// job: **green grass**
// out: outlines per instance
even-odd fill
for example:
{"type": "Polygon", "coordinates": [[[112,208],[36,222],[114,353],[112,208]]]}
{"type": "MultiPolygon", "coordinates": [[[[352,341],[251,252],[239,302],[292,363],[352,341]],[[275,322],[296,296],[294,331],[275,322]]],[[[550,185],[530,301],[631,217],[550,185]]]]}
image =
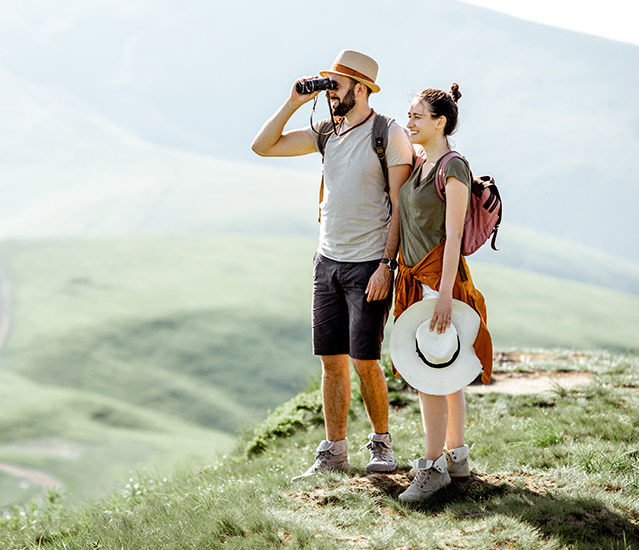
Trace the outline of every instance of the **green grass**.
{"type": "MultiPolygon", "coordinates": [[[[299,395],[273,412],[269,418],[244,434],[235,452],[192,469],[186,468],[164,477],[141,470],[127,485],[98,502],[74,509],[66,505],[64,498],[52,493],[47,504],[10,510],[0,522],[0,535],[8,549],[72,550],[89,548],[137,550],[151,548],[176,549],[350,548],[359,550],[484,548],[543,549],[631,549],[639,545],[639,391],[639,355],[587,354],[573,369],[593,372],[593,383],[576,388],[537,395],[468,394],[467,441],[471,446],[471,480],[453,484],[428,502],[410,506],[398,503],[397,496],[410,482],[406,476],[410,461],[422,453],[423,437],[415,394],[403,388],[402,380],[388,379],[396,401],[391,417],[391,428],[401,468],[397,474],[366,474],[366,453],[356,453],[370,428],[355,382],[348,432],[352,471],[326,473],[294,483],[289,480],[310,462],[322,433],[315,389],[299,395]],[[250,450],[257,436],[264,443],[259,450],[250,450]]],[[[565,371],[565,354],[557,352],[544,358],[543,370],[565,371]]]]}
{"type": "MultiPolygon", "coordinates": [[[[4,414],[0,418],[0,460],[43,470],[64,481],[70,500],[97,496],[127,478],[132,469],[150,465],[168,473],[184,457],[204,458],[229,447],[236,434],[294,395],[318,369],[318,360],[311,355],[310,336],[311,259],[316,239],[219,235],[215,237],[83,239],[9,242],[3,245],[2,256],[14,282],[15,302],[14,321],[10,338],[3,350],[0,388],[4,414]],[[33,452],[48,437],[80,450],[71,457],[33,452]]],[[[610,290],[470,260],[474,278],[488,299],[489,325],[497,348],[558,346],[586,349],[638,349],[633,327],[639,326],[639,297],[610,290]]],[[[541,442],[554,438],[536,426],[541,442]]]]}
{"type": "Polygon", "coordinates": [[[110,239],[6,243],[2,254],[14,284],[15,302],[14,321],[10,338],[2,352],[0,392],[3,398],[3,415],[0,422],[0,461],[38,467],[61,478],[76,498],[96,496],[128,476],[130,469],[150,464],[170,471],[175,462],[194,455],[201,459],[230,446],[238,431],[258,420],[305,385],[317,362],[310,352],[309,314],[310,290],[308,276],[314,246],[307,240],[270,241],[267,249],[260,240],[241,237],[208,238],[110,239]],[[20,450],[45,437],[55,437],[84,450],[72,459],[30,454],[20,450]],[[282,269],[270,266],[279,248],[300,259],[282,269]]]}
{"type": "Polygon", "coordinates": [[[38,497],[40,491],[38,487],[36,486],[29,485],[13,476],[0,472],[0,491],[4,504],[6,507],[25,502],[27,502],[38,497]]]}

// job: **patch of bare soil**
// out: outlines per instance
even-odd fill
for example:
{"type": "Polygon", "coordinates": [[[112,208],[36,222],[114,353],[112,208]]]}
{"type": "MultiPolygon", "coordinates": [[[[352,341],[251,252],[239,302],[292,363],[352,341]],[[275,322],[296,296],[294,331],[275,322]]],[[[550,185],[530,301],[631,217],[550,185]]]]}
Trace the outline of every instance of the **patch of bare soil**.
{"type": "MultiPolygon", "coordinates": [[[[322,486],[318,485],[307,491],[299,491],[288,496],[301,503],[310,504],[320,507],[340,501],[343,495],[347,493],[365,493],[374,498],[389,496],[395,498],[410,485],[411,481],[407,474],[409,470],[401,470],[390,474],[372,473],[366,473],[349,478],[339,485],[322,486]]],[[[485,498],[504,494],[509,488],[516,485],[538,495],[545,495],[548,490],[561,488],[565,486],[552,476],[538,473],[532,474],[521,472],[511,473],[477,474],[473,472],[468,480],[464,482],[457,482],[453,484],[458,497],[473,495],[485,498]]]]}
{"type": "Polygon", "coordinates": [[[410,481],[405,473],[397,472],[389,474],[366,473],[360,476],[356,475],[347,479],[344,483],[337,486],[324,486],[318,485],[310,490],[297,492],[288,496],[293,499],[306,504],[310,503],[320,507],[339,501],[344,493],[366,493],[374,497],[381,497],[387,495],[395,495],[404,490],[410,481]]]}
{"type": "Polygon", "coordinates": [[[466,391],[470,393],[487,393],[494,392],[514,395],[533,394],[556,390],[560,388],[569,389],[591,383],[593,378],[592,373],[584,372],[555,372],[551,373],[533,372],[509,372],[505,373],[493,372],[490,384],[486,385],[482,384],[467,386],[466,391]]]}
{"type": "Polygon", "coordinates": [[[517,485],[526,489],[532,493],[539,495],[544,495],[550,490],[558,489],[564,487],[565,485],[550,475],[538,472],[534,473],[516,472],[514,473],[508,472],[504,473],[473,475],[469,481],[476,484],[491,485],[498,487],[500,486],[517,485]]]}
{"type": "Polygon", "coordinates": [[[0,471],[15,477],[21,478],[30,484],[42,487],[44,489],[63,489],[64,487],[63,483],[45,472],[25,468],[5,463],[0,463],[0,471]]]}
{"type": "MultiPolygon", "coordinates": [[[[550,351],[546,352],[526,352],[506,351],[504,352],[497,352],[494,357],[495,363],[504,365],[536,363],[536,362],[556,360],[559,354],[550,351]]],[[[591,355],[583,352],[575,352],[565,355],[561,355],[566,359],[578,362],[591,357],[591,355]]]]}

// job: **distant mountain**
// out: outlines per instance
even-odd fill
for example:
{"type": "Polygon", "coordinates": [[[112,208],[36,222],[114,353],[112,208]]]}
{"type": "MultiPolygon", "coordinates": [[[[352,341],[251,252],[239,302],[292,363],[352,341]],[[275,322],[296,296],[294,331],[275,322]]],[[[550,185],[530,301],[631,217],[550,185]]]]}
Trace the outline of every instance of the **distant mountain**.
{"type": "MultiPolygon", "coordinates": [[[[76,3],[64,0],[54,6],[43,3],[36,11],[21,3],[0,24],[0,122],[5,130],[0,141],[0,235],[37,234],[38,228],[70,234],[129,231],[206,232],[210,226],[194,222],[204,217],[226,220],[255,213],[245,230],[298,227],[299,209],[313,210],[319,159],[261,159],[250,153],[249,144],[261,124],[284,99],[294,78],[326,68],[343,46],[369,51],[379,62],[382,93],[372,99],[374,107],[403,121],[412,94],[425,86],[448,87],[453,80],[461,83],[461,123],[452,143],[468,157],[477,173],[493,173],[503,193],[506,221],[635,262],[639,261],[637,205],[639,197],[639,96],[639,48],[527,22],[457,2],[423,1],[419,6],[419,26],[407,26],[416,10],[414,2],[355,1],[327,10],[317,6],[311,17],[292,0],[266,4],[178,2],[76,3]],[[269,216],[262,189],[268,189],[269,200],[290,203],[291,220],[269,216]],[[260,181],[272,166],[294,170],[281,179],[260,181]],[[224,202],[229,185],[240,185],[244,192],[240,202],[224,202]],[[253,164],[237,169],[239,161],[253,164]]],[[[307,125],[311,106],[303,108],[290,124],[307,125]]]]}
{"type": "MultiPolygon", "coordinates": [[[[30,118],[14,119],[10,143],[5,143],[6,162],[0,163],[0,179],[3,183],[0,204],[0,234],[7,238],[55,236],[146,235],[197,235],[224,232],[250,234],[315,236],[318,230],[317,217],[318,174],[303,170],[290,169],[290,158],[260,165],[238,161],[223,161],[204,154],[154,144],[115,124],[94,108],[82,101],[59,92],[44,93],[10,75],[0,73],[0,88],[15,91],[30,113],[30,118]]],[[[499,253],[485,247],[470,259],[494,263],[639,294],[639,264],[607,253],[505,222],[498,238],[499,253]]]]}

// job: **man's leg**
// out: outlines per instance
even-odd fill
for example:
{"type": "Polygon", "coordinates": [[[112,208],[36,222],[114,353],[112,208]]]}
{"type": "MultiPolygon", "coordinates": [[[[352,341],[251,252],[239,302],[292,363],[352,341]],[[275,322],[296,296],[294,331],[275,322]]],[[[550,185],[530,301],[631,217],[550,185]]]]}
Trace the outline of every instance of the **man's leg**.
{"type": "Polygon", "coordinates": [[[349,465],[347,453],[346,426],[351,396],[350,389],[349,360],[348,354],[349,346],[348,313],[342,290],[336,278],[336,271],[341,267],[339,263],[316,254],[314,259],[313,288],[313,348],[315,355],[321,356],[322,368],[322,395],[326,434],[327,439],[321,442],[317,449],[315,463],[302,475],[294,477],[293,480],[304,478],[325,469],[347,469],[349,465]]]}
{"type": "Polygon", "coordinates": [[[322,395],[326,434],[326,440],[322,441],[317,449],[315,463],[304,473],[293,478],[293,481],[310,476],[322,470],[331,469],[347,469],[349,465],[347,453],[348,447],[348,442],[346,438],[346,430],[348,411],[351,399],[349,367],[349,356],[344,354],[321,356],[322,366],[322,395]]]}
{"type": "Polygon", "coordinates": [[[389,315],[392,290],[385,300],[367,301],[366,288],[371,276],[379,266],[378,260],[354,265],[342,272],[342,281],[349,310],[349,348],[354,367],[359,377],[362,397],[374,431],[369,436],[368,448],[372,456],[366,470],[378,472],[389,472],[396,469],[397,462],[392,449],[392,441],[389,433],[389,418],[388,393],[385,376],[378,362],[380,356],[385,324],[389,315]]]}
{"type": "Polygon", "coordinates": [[[359,376],[361,392],[367,412],[374,431],[369,436],[369,441],[366,446],[370,452],[370,460],[367,466],[367,470],[375,472],[391,472],[397,468],[397,461],[392,449],[392,440],[389,432],[388,417],[389,412],[386,379],[380,366],[376,360],[363,360],[353,359],[355,369],[359,376]]]}
{"type": "Polygon", "coordinates": [[[375,433],[380,434],[384,434],[388,432],[388,417],[389,413],[388,400],[388,394],[386,380],[382,370],[379,364],[376,360],[367,360],[353,359],[354,367],[359,377],[362,396],[368,415],[375,433]]]}
{"type": "Polygon", "coordinates": [[[331,441],[340,441],[346,438],[346,430],[348,413],[351,397],[351,393],[348,355],[325,355],[321,357],[322,363],[322,389],[323,409],[326,433],[326,440],[331,441]]]}

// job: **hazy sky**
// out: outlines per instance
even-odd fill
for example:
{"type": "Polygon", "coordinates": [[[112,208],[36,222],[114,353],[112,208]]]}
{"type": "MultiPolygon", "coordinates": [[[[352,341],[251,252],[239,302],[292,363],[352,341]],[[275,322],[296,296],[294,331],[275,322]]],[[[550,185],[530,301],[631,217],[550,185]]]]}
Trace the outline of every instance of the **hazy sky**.
{"type": "Polygon", "coordinates": [[[461,0],[467,3],[487,8],[527,20],[589,34],[600,36],[618,41],[639,45],[639,2],[634,0],[485,0],[461,0]]]}

